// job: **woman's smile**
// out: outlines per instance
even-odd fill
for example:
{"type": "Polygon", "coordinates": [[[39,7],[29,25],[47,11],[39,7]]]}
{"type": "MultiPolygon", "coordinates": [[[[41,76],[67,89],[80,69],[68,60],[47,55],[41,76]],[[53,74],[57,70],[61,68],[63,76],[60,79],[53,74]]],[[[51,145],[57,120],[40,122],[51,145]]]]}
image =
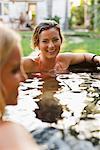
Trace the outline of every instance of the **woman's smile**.
{"type": "Polygon", "coordinates": [[[53,54],[55,54],[56,50],[47,50],[48,53],[52,55],[53,54]]]}

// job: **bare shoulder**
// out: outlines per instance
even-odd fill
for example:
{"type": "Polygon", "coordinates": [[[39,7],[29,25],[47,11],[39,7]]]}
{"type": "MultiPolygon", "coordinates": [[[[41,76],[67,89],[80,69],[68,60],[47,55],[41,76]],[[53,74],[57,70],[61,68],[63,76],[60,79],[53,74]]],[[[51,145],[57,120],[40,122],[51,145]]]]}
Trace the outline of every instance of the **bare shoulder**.
{"type": "Polygon", "coordinates": [[[29,134],[27,130],[22,126],[18,124],[11,122],[2,121],[2,123],[0,123],[0,149],[5,150],[7,148],[11,150],[21,150],[25,149],[26,150],[30,150],[34,149],[35,146],[36,148],[36,150],[38,150],[38,147],[34,140],[32,139],[31,134],[29,134]]]}
{"type": "Polygon", "coordinates": [[[32,58],[25,57],[23,59],[22,57],[22,62],[24,69],[26,73],[32,72],[33,68],[35,68],[36,64],[35,60],[30,59],[32,58]]]}
{"type": "Polygon", "coordinates": [[[30,58],[26,57],[22,57],[22,62],[24,65],[28,65],[27,66],[32,64],[33,62],[34,61],[30,58]]]}
{"type": "Polygon", "coordinates": [[[21,131],[21,132],[25,133],[23,132],[26,132],[25,128],[23,126],[16,123],[15,123],[8,121],[2,121],[0,124],[0,133],[1,133],[5,134],[6,131],[6,134],[14,133],[17,135],[17,133],[21,131]]]}

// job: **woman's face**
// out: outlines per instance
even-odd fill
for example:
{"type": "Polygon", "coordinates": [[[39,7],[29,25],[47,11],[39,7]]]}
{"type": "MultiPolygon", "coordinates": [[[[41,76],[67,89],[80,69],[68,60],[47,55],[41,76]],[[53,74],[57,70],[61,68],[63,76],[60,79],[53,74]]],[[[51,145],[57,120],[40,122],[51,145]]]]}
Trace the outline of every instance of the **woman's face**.
{"type": "Polygon", "coordinates": [[[38,47],[41,51],[42,55],[47,58],[55,58],[59,52],[60,50],[61,43],[61,39],[59,35],[59,32],[56,30],[58,29],[52,28],[51,29],[45,30],[40,33],[39,38],[39,42],[38,47]]]}
{"type": "Polygon", "coordinates": [[[13,105],[17,104],[17,100],[18,92],[19,83],[22,81],[25,81],[26,76],[24,72],[23,67],[21,65],[21,58],[19,50],[18,46],[17,48],[16,46],[10,54],[6,62],[3,66],[0,73],[1,75],[1,80],[3,84],[4,88],[5,96],[5,101],[6,105],[13,105]]]}

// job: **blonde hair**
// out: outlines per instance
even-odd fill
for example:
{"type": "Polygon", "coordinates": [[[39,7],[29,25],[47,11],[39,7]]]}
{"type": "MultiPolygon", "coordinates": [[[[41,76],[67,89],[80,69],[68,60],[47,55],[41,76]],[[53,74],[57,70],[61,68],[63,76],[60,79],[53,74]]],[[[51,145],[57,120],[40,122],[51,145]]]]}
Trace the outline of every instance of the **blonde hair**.
{"type": "Polygon", "coordinates": [[[62,43],[63,39],[63,37],[61,33],[61,30],[59,25],[56,21],[52,20],[46,20],[38,24],[35,28],[33,32],[32,41],[31,42],[32,48],[36,48],[38,46],[39,42],[39,36],[42,31],[47,30],[53,28],[55,28],[59,33],[59,35],[62,43]]]}
{"type": "MultiPolygon", "coordinates": [[[[0,88],[0,119],[2,119],[2,117],[4,112],[4,108],[5,108],[5,102],[4,101],[3,95],[0,88]]],[[[1,88],[1,87],[0,87],[1,88]]]]}
{"type": "MultiPolygon", "coordinates": [[[[0,72],[3,68],[3,66],[6,62],[9,56],[9,55],[12,51],[15,46],[18,45],[20,49],[20,37],[16,32],[11,29],[8,28],[3,24],[1,22],[0,27],[0,72]]],[[[5,89],[3,84],[2,81],[1,72],[0,74],[0,115],[3,115],[4,111],[5,103],[5,96],[4,92],[5,94],[5,89]]]]}

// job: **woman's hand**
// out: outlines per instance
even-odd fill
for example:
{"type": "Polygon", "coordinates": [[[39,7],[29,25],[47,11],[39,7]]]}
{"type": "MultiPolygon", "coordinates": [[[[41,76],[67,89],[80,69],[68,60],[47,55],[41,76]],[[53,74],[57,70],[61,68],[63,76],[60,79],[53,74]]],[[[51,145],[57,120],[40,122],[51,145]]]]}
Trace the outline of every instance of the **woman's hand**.
{"type": "Polygon", "coordinates": [[[67,66],[63,63],[56,63],[55,68],[54,66],[54,70],[56,74],[67,73],[68,71],[67,70],[67,66]]]}
{"type": "Polygon", "coordinates": [[[95,54],[92,58],[92,61],[98,65],[99,67],[100,65],[100,56],[96,55],[95,54]]]}

